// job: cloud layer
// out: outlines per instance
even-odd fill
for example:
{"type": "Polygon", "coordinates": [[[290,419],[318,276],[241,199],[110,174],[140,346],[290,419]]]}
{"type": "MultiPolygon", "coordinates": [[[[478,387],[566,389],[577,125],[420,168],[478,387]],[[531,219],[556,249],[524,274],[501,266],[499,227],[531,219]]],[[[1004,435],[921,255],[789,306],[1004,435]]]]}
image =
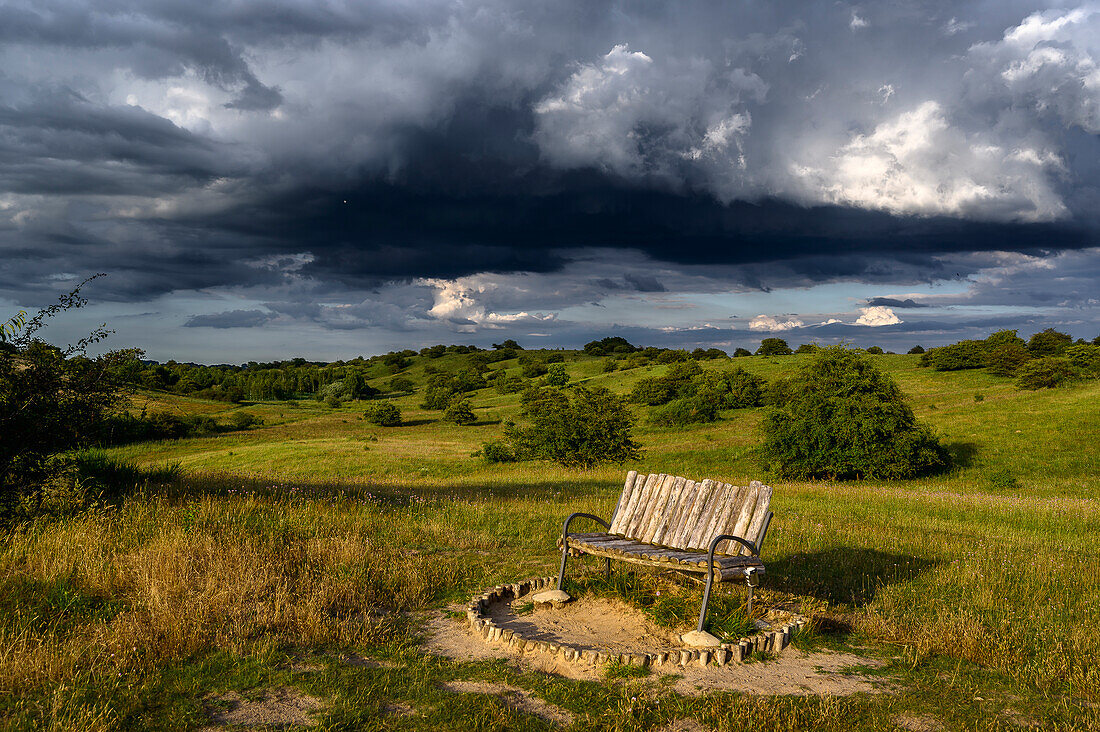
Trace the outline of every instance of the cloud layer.
{"type": "MultiPolygon", "coordinates": [[[[16,0],[0,6],[0,296],[15,305],[41,305],[90,270],[110,272],[96,294],[123,307],[171,298],[189,332],[288,327],[310,323],[330,331],[452,329],[462,332],[569,332],[569,310],[633,296],[653,305],[652,328],[701,329],[715,319],[667,324],[661,316],[698,294],[784,291],[789,301],[750,309],[774,315],[737,317],[746,334],[812,327],[916,328],[919,324],[894,312],[935,298],[892,296],[917,283],[968,282],[955,308],[995,295],[974,273],[999,271],[991,256],[1041,262],[1075,254],[1089,271],[1100,225],[1100,9],[1090,1],[1057,8],[1022,2],[892,4],[692,2],[617,5],[507,1],[344,4],[260,0],[208,5],[169,0],[133,3],[16,0]],[[797,290],[835,282],[883,285],[861,303],[803,304],[797,290]],[[488,284],[495,277],[520,277],[525,286],[508,298],[488,284]]],[[[1023,265],[1009,277],[1027,303],[1039,303],[1044,271],[1023,265]]],[[[1088,286],[1055,287],[1060,308],[1089,310],[1088,286]]]]}

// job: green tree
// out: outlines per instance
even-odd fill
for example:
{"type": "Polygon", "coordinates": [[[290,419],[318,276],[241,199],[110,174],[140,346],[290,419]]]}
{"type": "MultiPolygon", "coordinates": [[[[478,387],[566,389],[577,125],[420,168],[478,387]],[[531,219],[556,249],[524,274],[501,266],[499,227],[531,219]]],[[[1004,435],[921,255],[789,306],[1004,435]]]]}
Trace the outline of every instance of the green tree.
{"type": "Polygon", "coordinates": [[[1051,328],[1048,328],[1040,332],[1033,334],[1026,345],[1029,351],[1034,357],[1060,355],[1073,341],[1071,336],[1051,328]]]}
{"type": "Polygon", "coordinates": [[[777,337],[772,337],[763,339],[755,355],[767,356],[786,355],[791,355],[792,351],[785,340],[777,337]]]}
{"type": "Polygon", "coordinates": [[[823,349],[787,382],[783,403],[769,411],[762,423],[764,441],[759,454],[765,467],[782,477],[799,479],[820,478],[838,479],[872,477],[879,478],[909,478],[941,470],[949,466],[949,455],[929,429],[919,425],[896,383],[858,352],[837,346],[823,349]]]}
{"type": "Polygon", "coordinates": [[[8,522],[20,514],[37,511],[45,484],[67,468],[60,458],[62,453],[91,443],[101,431],[108,415],[120,405],[122,395],[112,374],[121,363],[137,356],[136,351],[120,351],[93,358],[86,356],[87,348],[106,337],[108,332],[101,326],[74,345],[61,350],[40,339],[38,334],[48,320],[65,311],[82,307],[87,301],[78,294],[87,281],[28,320],[20,316],[7,321],[5,340],[12,348],[0,351],[0,453],[0,518],[8,522]]]}
{"type": "Polygon", "coordinates": [[[401,425],[402,419],[402,415],[400,409],[395,405],[389,402],[377,402],[369,406],[364,414],[364,418],[369,422],[376,425],[389,427],[401,425]]]}
{"type": "Polygon", "coordinates": [[[633,419],[623,400],[605,388],[577,386],[569,392],[550,388],[536,388],[526,391],[522,397],[523,414],[531,420],[529,427],[513,426],[504,430],[516,454],[523,459],[548,459],[569,467],[589,468],[602,462],[620,463],[641,457],[641,447],[632,438],[633,419]]]}
{"type": "Polygon", "coordinates": [[[477,421],[477,417],[470,405],[468,401],[464,398],[455,396],[443,411],[442,420],[463,426],[472,424],[477,421]]]}
{"type": "Polygon", "coordinates": [[[911,348],[907,353],[911,355],[921,354],[925,353],[924,347],[918,344],[911,348]]]}

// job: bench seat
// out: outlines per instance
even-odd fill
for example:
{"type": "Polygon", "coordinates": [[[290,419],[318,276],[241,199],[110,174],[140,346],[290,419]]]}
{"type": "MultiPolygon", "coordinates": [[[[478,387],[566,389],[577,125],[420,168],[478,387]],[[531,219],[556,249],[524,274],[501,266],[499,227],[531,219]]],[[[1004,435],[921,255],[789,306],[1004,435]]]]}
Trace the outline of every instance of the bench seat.
{"type": "MultiPolygon", "coordinates": [[[[663,565],[669,568],[702,573],[707,573],[707,551],[684,551],[628,539],[620,535],[601,533],[569,533],[568,540],[570,549],[591,555],[612,558],[622,561],[648,565],[663,565]]],[[[744,580],[748,568],[760,573],[765,571],[764,563],[756,556],[714,556],[714,578],[719,581],[729,581],[744,580]]]]}

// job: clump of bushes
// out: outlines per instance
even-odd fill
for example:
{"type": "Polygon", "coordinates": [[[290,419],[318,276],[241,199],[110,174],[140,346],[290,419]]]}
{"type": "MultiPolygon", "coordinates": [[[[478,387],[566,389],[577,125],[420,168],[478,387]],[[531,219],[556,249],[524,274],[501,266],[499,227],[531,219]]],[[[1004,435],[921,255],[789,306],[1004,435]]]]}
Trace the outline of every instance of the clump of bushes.
{"type": "Polygon", "coordinates": [[[402,421],[402,415],[400,409],[395,405],[389,402],[380,402],[369,405],[364,414],[364,418],[370,423],[387,427],[400,425],[402,421]]]}
{"type": "Polygon", "coordinates": [[[1035,359],[1023,365],[1017,373],[1016,386],[1021,389],[1028,390],[1037,390],[1043,388],[1053,388],[1073,377],[1073,371],[1067,359],[1047,356],[1035,359]]]}
{"type": "Polygon", "coordinates": [[[505,429],[505,434],[517,459],[542,459],[551,460],[568,467],[588,468],[602,462],[620,463],[641,457],[641,448],[632,438],[632,418],[624,400],[606,389],[578,386],[569,391],[543,387],[530,388],[521,396],[522,412],[531,422],[528,426],[510,426],[505,429]]]}
{"type": "Polygon", "coordinates": [[[785,340],[777,337],[769,337],[762,340],[760,345],[755,355],[767,356],[786,355],[791,355],[793,352],[785,340]]]}
{"type": "Polygon", "coordinates": [[[929,429],[919,424],[896,383],[861,354],[838,346],[823,349],[787,383],[782,403],[772,408],[763,421],[762,427],[764,440],[759,455],[766,469],[782,477],[799,479],[910,478],[942,470],[949,466],[949,455],[929,429]]]}
{"type": "Polygon", "coordinates": [[[699,395],[691,397],[676,399],[653,410],[650,416],[650,422],[656,425],[668,427],[681,427],[695,423],[714,422],[717,418],[718,408],[715,401],[704,396],[699,395]]]}

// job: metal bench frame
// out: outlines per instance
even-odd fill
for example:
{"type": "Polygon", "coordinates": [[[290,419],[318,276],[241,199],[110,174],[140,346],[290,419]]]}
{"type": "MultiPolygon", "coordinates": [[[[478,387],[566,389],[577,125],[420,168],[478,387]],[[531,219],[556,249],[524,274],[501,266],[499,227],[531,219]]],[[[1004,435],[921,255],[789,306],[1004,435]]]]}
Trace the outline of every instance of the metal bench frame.
{"type": "MultiPolygon", "coordinates": [[[[710,540],[708,552],[676,550],[693,559],[697,558],[699,562],[681,562],[671,566],[667,562],[651,560],[635,553],[618,558],[636,563],[698,573],[707,573],[706,582],[696,631],[703,634],[707,610],[715,574],[715,553],[719,544],[724,541],[736,542],[747,549],[752,557],[758,557],[774,513],[767,510],[757,544],[735,535],[721,534],[710,540]]],[[[609,533],[612,524],[599,517],[589,513],[575,512],[564,521],[561,540],[562,554],[556,589],[563,593],[567,560],[571,550],[589,554],[582,546],[570,546],[570,526],[575,519],[589,519],[601,525],[609,533]]],[[[748,567],[744,569],[744,578],[748,589],[747,612],[752,612],[753,588],[759,584],[759,576],[763,571],[763,565],[759,567],[748,567]]],[[[610,580],[611,556],[605,558],[605,576],[610,580]]],[[[664,545],[641,543],[656,547],[664,545]]]]}

